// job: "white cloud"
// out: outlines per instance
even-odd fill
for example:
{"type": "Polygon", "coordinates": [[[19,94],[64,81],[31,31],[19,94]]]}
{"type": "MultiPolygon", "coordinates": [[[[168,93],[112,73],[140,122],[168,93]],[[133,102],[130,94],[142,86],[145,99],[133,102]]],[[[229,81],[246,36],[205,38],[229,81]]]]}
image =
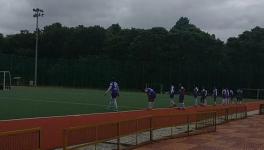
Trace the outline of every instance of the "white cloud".
{"type": "Polygon", "coordinates": [[[8,34],[18,32],[23,29],[34,30],[35,19],[32,16],[32,8],[38,7],[44,9],[45,13],[45,17],[40,19],[40,25],[43,26],[56,22],[60,22],[64,25],[69,26],[76,26],[82,24],[86,26],[95,25],[99,25],[107,27],[114,23],[119,23],[123,27],[150,28],[156,26],[162,26],[169,29],[173,26],[179,17],[185,16],[190,18],[192,23],[204,30],[211,33],[224,40],[231,36],[235,36],[246,30],[249,30],[255,26],[264,26],[264,21],[262,18],[264,3],[264,1],[258,0],[177,0],[0,0],[0,33],[8,34]]]}

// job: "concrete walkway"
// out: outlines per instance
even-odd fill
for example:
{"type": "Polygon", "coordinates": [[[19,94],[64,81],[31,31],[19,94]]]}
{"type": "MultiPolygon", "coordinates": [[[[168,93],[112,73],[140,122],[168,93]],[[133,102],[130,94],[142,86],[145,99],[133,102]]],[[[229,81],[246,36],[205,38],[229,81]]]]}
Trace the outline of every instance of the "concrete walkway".
{"type": "Polygon", "coordinates": [[[230,122],[223,125],[217,126],[217,131],[213,133],[199,135],[182,138],[168,140],[164,141],[156,142],[156,143],[144,146],[135,150],[264,150],[264,115],[260,116],[261,115],[255,115],[253,116],[249,116],[247,119],[235,121],[230,122]]]}

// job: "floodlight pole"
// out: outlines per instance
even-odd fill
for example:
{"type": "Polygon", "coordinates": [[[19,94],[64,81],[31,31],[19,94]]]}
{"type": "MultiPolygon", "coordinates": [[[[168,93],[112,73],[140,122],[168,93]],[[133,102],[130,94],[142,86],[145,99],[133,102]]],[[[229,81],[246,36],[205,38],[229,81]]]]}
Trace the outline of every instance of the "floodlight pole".
{"type": "Polygon", "coordinates": [[[34,84],[36,88],[37,86],[37,70],[38,64],[37,66],[38,62],[38,37],[39,33],[38,24],[38,15],[36,18],[36,38],[35,53],[35,69],[34,84]]]}
{"type": "Polygon", "coordinates": [[[38,8],[34,8],[33,10],[34,14],[33,17],[36,17],[36,39],[35,54],[35,66],[34,81],[34,86],[37,87],[37,78],[38,62],[38,40],[39,34],[38,21],[38,17],[43,17],[44,15],[43,10],[38,8]]]}

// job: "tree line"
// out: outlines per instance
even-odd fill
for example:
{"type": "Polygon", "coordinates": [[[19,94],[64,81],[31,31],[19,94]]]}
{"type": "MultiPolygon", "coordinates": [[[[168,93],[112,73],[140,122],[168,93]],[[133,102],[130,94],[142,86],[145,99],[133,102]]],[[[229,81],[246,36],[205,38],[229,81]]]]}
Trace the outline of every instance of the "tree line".
{"type": "MultiPolygon", "coordinates": [[[[231,37],[225,42],[216,38],[214,34],[207,33],[190,23],[189,19],[185,17],[181,17],[172,28],[168,30],[162,27],[154,27],[150,29],[139,29],[135,28],[127,29],[122,29],[119,24],[114,24],[107,28],[99,26],[94,26],[86,27],[82,25],[74,27],[66,27],[59,23],[55,23],[44,27],[39,33],[39,81],[41,85],[69,86],[99,88],[105,87],[108,81],[113,77],[117,78],[122,88],[137,89],[142,88],[147,84],[157,87],[163,84],[165,88],[172,83],[176,84],[181,83],[186,87],[192,89],[194,84],[210,88],[214,86],[221,88],[226,87],[235,88],[239,87],[254,88],[259,88],[263,87],[264,81],[264,28],[256,27],[249,31],[245,31],[237,37],[231,37]]],[[[32,80],[34,73],[35,35],[36,34],[22,29],[20,33],[4,36],[0,33],[0,66],[2,70],[10,70],[14,76],[21,76],[28,80],[32,80]]]]}

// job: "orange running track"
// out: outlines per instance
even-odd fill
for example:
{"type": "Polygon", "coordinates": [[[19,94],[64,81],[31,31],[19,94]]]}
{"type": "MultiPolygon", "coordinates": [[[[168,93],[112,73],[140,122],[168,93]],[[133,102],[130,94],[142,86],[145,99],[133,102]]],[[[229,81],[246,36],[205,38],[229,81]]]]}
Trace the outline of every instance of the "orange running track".
{"type": "MultiPolygon", "coordinates": [[[[149,110],[141,110],[125,112],[108,113],[81,115],[68,116],[58,117],[36,118],[30,119],[12,120],[0,121],[0,132],[6,131],[19,130],[38,127],[42,128],[42,145],[41,150],[49,150],[62,147],[63,143],[63,129],[70,127],[85,125],[91,125],[97,123],[101,123],[115,121],[120,121],[128,119],[138,118],[144,116],[154,115],[171,114],[179,113],[184,112],[193,112],[205,110],[209,108],[215,108],[226,107],[222,105],[216,105],[218,106],[195,107],[191,107],[184,110],[180,110],[173,108],[168,108],[149,110]]],[[[259,109],[259,104],[264,102],[251,102],[249,103],[245,103],[248,111],[257,110],[259,109]]]]}

